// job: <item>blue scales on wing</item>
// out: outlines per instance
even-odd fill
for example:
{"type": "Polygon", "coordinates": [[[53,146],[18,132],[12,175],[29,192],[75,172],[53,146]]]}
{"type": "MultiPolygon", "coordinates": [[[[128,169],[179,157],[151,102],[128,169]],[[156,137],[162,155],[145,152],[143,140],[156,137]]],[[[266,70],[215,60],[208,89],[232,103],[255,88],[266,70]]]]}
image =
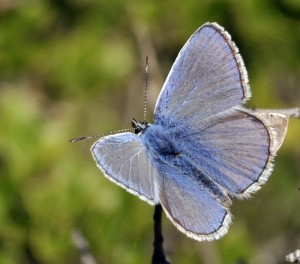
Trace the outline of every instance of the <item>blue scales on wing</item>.
{"type": "Polygon", "coordinates": [[[262,184],[266,182],[272,170],[272,161],[284,138],[286,132],[287,122],[287,117],[277,114],[267,114],[263,117],[248,113],[247,110],[234,110],[224,115],[216,115],[204,120],[200,120],[192,124],[186,124],[178,129],[182,131],[179,138],[184,148],[183,152],[186,153],[193,164],[213,181],[226,190],[230,196],[238,198],[246,198],[259,189],[262,184]],[[283,126],[275,127],[280,121],[283,126]]]}
{"type": "Polygon", "coordinates": [[[198,29],[190,38],[181,50],[171,69],[162,89],[156,104],[154,116],[155,123],[176,125],[184,120],[188,120],[192,121],[194,117],[202,119],[221,112],[246,101],[250,97],[251,93],[248,84],[248,79],[246,70],[242,59],[235,44],[231,39],[230,35],[221,27],[215,23],[207,23],[198,29]]]}
{"type": "Polygon", "coordinates": [[[98,167],[102,170],[105,176],[131,193],[137,195],[142,199],[153,205],[158,202],[155,199],[155,185],[154,181],[156,172],[152,164],[146,155],[145,150],[140,137],[132,133],[122,133],[104,137],[99,140],[90,148],[98,167]]]}

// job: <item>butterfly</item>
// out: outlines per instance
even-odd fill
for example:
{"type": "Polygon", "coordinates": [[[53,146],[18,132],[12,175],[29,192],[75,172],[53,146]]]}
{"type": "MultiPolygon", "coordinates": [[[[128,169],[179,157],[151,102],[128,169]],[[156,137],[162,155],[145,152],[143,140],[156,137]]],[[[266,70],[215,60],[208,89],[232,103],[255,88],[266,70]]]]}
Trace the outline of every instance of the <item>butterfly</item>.
{"type": "Polygon", "coordinates": [[[274,113],[256,113],[243,107],[251,95],[246,68],[238,49],[228,33],[216,23],[205,23],[189,39],[179,53],[165,81],[155,106],[153,124],[131,120],[135,133],[127,132],[102,137],[90,148],[97,165],[108,179],[152,205],[161,204],[167,216],[177,228],[188,236],[199,241],[219,239],[227,233],[232,217],[229,208],[233,200],[247,198],[257,191],[267,180],[272,170],[274,158],[284,139],[287,129],[288,119],[285,115],[274,113]]]}

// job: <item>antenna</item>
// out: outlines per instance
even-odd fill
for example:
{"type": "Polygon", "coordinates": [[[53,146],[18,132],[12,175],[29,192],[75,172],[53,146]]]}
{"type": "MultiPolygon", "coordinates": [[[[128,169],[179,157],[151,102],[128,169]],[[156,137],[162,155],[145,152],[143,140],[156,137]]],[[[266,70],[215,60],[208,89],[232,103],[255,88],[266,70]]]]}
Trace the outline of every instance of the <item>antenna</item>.
{"type": "Polygon", "coordinates": [[[149,65],[149,56],[146,56],[146,60],[145,73],[145,82],[144,99],[144,122],[146,122],[146,118],[147,104],[147,95],[148,83],[149,73],[148,75],[149,65]]]}
{"type": "Polygon", "coordinates": [[[109,135],[113,134],[120,133],[128,131],[132,131],[135,129],[133,128],[129,128],[125,129],[112,131],[111,132],[97,135],[89,136],[85,136],[74,138],[68,141],[71,143],[72,143],[88,139],[98,138],[109,135]]]}
{"type": "MultiPolygon", "coordinates": [[[[88,139],[101,138],[101,137],[113,134],[120,133],[128,131],[135,131],[136,128],[126,128],[128,129],[117,130],[102,134],[89,136],[83,136],[75,138],[69,140],[70,143],[72,143],[85,140],[88,139]]],[[[144,122],[141,124],[147,124],[146,119],[147,101],[147,93],[148,83],[149,75],[148,77],[149,69],[149,56],[146,56],[145,76],[145,81],[144,100],[144,122]]]]}

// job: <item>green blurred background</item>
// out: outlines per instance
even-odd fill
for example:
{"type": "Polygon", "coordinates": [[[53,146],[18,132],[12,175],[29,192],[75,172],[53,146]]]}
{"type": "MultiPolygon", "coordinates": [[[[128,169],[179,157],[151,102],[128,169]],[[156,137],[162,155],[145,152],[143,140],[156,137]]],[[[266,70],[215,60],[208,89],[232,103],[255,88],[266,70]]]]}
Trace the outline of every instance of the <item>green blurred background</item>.
{"type": "MultiPolygon", "coordinates": [[[[74,144],[67,143],[69,139],[78,136],[98,134],[129,127],[131,118],[143,119],[144,66],[146,55],[150,56],[150,70],[148,116],[150,122],[156,98],[165,78],[178,52],[188,38],[199,26],[208,21],[216,21],[229,31],[240,50],[248,70],[253,96],[248,106],[264,108],[283,108],[300,106],[300,0],[258,0],[248,1],[232,0],[174,1],[34,0],[0,0],[0,263],[80,263],[80,254],[72,240],[73,230],[80,230],[90,244],[90,250],[98,263],[150,263],[152,252],[152,207],[108,181],[96,167],[89,150],[92,142],[88,141],[74,144]]],[[[235,202],[232,208],[235,219],[227,235],[219,241],[200,243],[184,236],[164,217],[163,223],[166,251],[171,263],[284,263],[284,255],[300,246],[300,194],[298,190],[300,170],[300,144],[299,140],[300,120],[291,120],[285,142],[279,152],[273,174],[267,184],[251,200],[235,202]]]]}

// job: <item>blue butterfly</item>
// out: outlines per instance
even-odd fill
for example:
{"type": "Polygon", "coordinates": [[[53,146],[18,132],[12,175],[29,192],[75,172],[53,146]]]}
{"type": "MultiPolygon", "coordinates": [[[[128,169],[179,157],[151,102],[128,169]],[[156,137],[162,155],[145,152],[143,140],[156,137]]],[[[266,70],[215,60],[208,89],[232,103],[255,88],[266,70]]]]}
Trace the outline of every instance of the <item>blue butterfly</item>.
{"type": "Polygon", "coordinates": [[[288,119],[285,115],[273,113],[254,113],[241,106],[251,97],[247,74],[243,61],[235,44],[228,33],[216,23],[206,23],[193,34],[181,50],[163,86],[155,107],[153,123],[132,121],[135,133],[127,132],[103,137],[92,146],[91,151],[98,166],[108,179],[152,205],[161,204],[167,216],[177,228],[191,238],[202,241],[218,239],[226,234],[232,218],[229,208],[233,199],[248,198],[266,182],[272,170],[272,160],[283,142],[287,129],[288,119]]]}

